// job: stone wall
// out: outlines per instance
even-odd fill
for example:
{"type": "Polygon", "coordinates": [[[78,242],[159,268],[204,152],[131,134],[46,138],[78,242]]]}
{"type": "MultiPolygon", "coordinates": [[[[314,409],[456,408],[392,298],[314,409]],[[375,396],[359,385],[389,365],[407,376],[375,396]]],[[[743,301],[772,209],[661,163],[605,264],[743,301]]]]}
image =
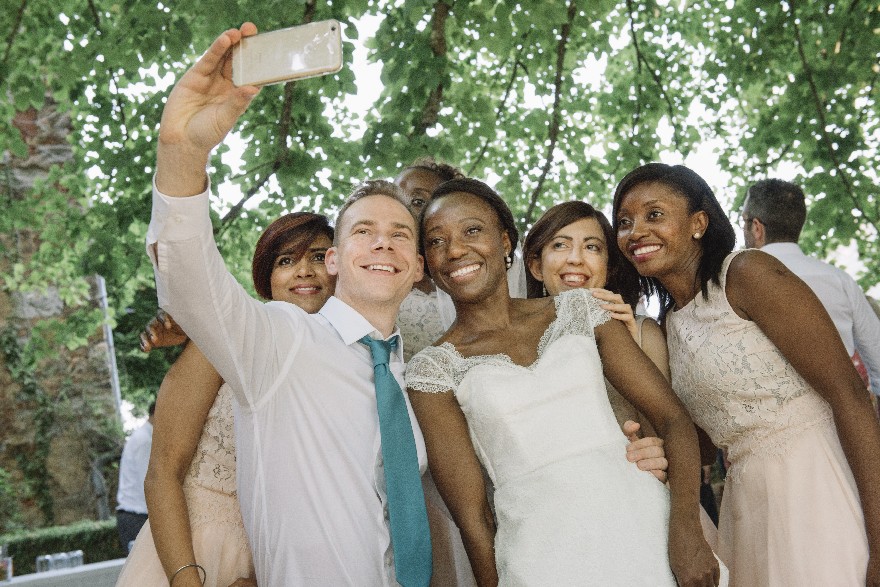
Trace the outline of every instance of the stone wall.
{"type": "MultiPolygon", "coordinates": [[[[118,392],[113,385],[111,348],[99,327],[91,336],[87,345],[72,352],[62,346],[39,364],[35,372],[40,402],[27,394],[21,378],[13,375],[0,353],[0,466],[10,472],[19,492],[22,523],[33,528],[47,523],[63,524],[83,519],[96,519],[109,515],[116,479],[104,464],[114,462],[120,449],[118,392]],[[48,442],[45,477],[35,481],[48,488],[51,496],[53,519],[49,520],[34,498],[34,482],[21,465],[37,458],[40,439],[48,442]]],[[[70,132],[70,119],[48,103],[43,109],[19,113],[14,122],[29,147],[28,155],[21,160],[4,153],[0,167],[5,175],[9,198],[26,198],[35,181],[47,178],[50,166],[70,161],[72,154],[67,138],[70,132]]],[[[10,335],[20,347],[32,336],[34,325],[44,318],[65,318],[70,314],[53,286],[43,292],[15,293],[0,291],[0,329],[10,335]]],[[[0,245],[19,259],[26,259],[41,244],[38,230],[19,230],[12,234],[0,234],[0,245]]],[[[102,307],[102,290],[98,276],[90,279],[93,307],[102,307]]],[[[0,273],[9,269],[0,265],[0,273]]]]}

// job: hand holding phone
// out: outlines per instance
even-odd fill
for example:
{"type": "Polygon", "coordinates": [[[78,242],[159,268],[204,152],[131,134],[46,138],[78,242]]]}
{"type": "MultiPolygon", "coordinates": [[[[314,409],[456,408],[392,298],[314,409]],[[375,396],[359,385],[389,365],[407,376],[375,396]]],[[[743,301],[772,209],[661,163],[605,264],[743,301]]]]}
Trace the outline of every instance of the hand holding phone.
{"type": "Polygon", "coordinates": [[[237,86],[247,85],[262,86],[338,72],[342,66],[341,28],[339,22],[331,19],[278,30],[243,38],[233,49],[232,67],[233,71],[233,83],[237,86]]]}

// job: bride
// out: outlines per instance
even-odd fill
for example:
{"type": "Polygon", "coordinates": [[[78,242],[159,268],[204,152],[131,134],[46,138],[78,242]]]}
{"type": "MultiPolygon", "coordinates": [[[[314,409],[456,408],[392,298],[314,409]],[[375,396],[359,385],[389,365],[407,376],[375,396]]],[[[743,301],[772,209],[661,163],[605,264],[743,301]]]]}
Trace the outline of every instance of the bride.
{"type": "Polygon", "coordinates": [[[613,319],[587,290],[577,289],[553,298],[518,300],[509,296],[505,272],[518,237],[511,212],[497,193],[479,181],[461,178],[439,186],[422,218],[422,245],[432,278],[454,301],[458,319],[435,346],[426,348],[409,362],[406,378],[412,405],[423,432],[434,479],[459,528],[479,585],[609,584],[713,586],[719,583],[720,568],[702,536],[698,512],[699,457],[693,423],[661,374],[634,342],[623,324],[613,319]],[[605,393],[604,375],[647,417],[665,442],[670,489],[625,459],[626,440],[619,429],[605,393]],[[494,510],[489,507],[481,463],[494,490],[494,510]]]}

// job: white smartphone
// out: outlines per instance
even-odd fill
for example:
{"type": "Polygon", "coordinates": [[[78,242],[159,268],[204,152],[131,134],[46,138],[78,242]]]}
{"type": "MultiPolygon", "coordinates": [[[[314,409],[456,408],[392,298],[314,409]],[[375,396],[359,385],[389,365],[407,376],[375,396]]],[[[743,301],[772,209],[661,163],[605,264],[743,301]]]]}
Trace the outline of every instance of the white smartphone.
{"type": "Polygon", "coordinates": [[[233,82],[236,86],[249,85],[263,86],[338,72],[342,66],[341,27],[337,20],[326,20],[273,31],[244,38],[233,49],[233,82]]]}

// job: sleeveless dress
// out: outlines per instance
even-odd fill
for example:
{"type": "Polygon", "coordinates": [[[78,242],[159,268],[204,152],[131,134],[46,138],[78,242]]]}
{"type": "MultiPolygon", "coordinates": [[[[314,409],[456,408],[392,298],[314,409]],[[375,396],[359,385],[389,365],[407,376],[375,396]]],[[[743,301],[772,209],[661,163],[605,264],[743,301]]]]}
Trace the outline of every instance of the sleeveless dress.
{"type": "Polygon", "coordinates": [[[625,459],[626,442],[609,404],[592,327],[611,319],[587,290],[571,290],[556,297],[557,318],[539,340],[538,359],[529,368],[516,365],[505,355],[462,357],[450,343],[424,349],[409,363],[406,378],[408,388],[426,392],[453,392],[466,417],[473,446],[493,485],[497,531],[495,539],[496,564],[501,585],[675,585],[667,555],[668,537],[669,493],[664,484],[625,459]]]}
{"type": "MultiPolygon", "coordinates": [[[[857,489],[837,435],[829,404],[804,380],[754,322],[740,318],[730,306],[725,293],[726,274],[734,252],[722,263],[720,286],[710,283],[708,301],[700,293],[686,307],[666,315],[672,385],[695,421],[718,446],[726,448],[730,462],[721,506],[719,529],[719,555],[730,567],[730,585],[739,587],[808,585],[837,586],[865,585],[868,552],[867,539],[857,489]]],[[[821,360],[821,349],[817,349],[817,360],[821,360]]]]}
{"type": "MultiPolygon", "coordinates": [[[[254,577],[254,569],[237,499],[236,484],[235,443],[232,412],[233,394],[228,385],[223,383],[209,413],[193,459],[183,484],[189,515],[196,562],[205,568],[207,574],[206,587],[227,587],[240,577],[254,577]]],[[[169,584],[157,554],[148,519],[138,536],[118,579],[117,587],[163,587],[169,584]]]]}

